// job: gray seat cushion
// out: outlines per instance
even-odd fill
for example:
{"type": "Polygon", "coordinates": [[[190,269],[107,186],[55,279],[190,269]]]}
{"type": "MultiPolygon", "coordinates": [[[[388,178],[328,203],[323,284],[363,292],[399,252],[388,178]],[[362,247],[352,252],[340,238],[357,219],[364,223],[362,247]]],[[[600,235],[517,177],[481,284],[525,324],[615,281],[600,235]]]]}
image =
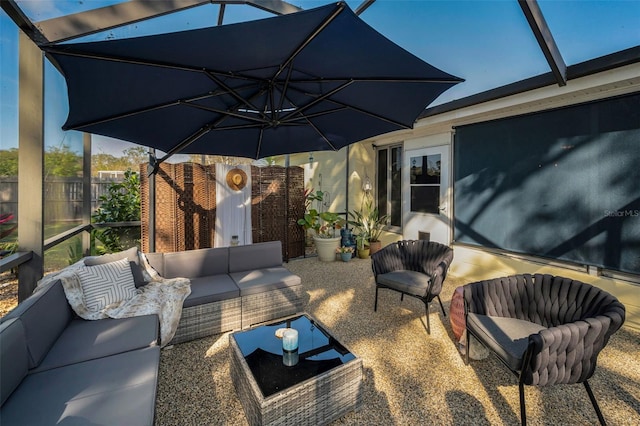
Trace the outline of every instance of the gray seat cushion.
{"type": "Polygon", "coordinates": [[[129,318],[117,319],[105,319],[93,321],[78,319],[71,321],[42,362],[34,371],[42,371],[67,365],[90,360],[156,345],[159,337],[159,320],[156,314],[129,318]]]}
{"type": "Polygon", "coordinates": [[[387,273],[380,274],[375,278],[378,283],[399,291],[418,296],[424,296],[428,288],[430,281],[430,277],[423,273],[410,270],[398,270],[387,273]]]}
{"type": "Polygon", "coordinates": [[[230,275],[240,289],[240,295],[243,296],[260,293],[267,291],[299,285],[301,284],[301,278],[280,265],[279,267],[266,268],[262,269],[237,272],[231,273],[230,275]]]}
{"type": "Polygon", "coordinates": [[[35,291],[35,293],[21,303],[13,310],[3,318],[3,322],[12,318],[20,318],[23,323],[29,356],[29,368],[37,367],[57,340],[73,317],[72,311],[67,301],[62,285],[58,279],[35,291]]]}
{"type": "Polygon", "coordinates": [[[220,274],[211,276],[195,278],[190,278],[191,290],[191,294],[185,300],[183,304],[184,308],[240,297],[240,290],[233,280],[226,274],[220,274]]]}
{"type": "Polygon", "coordinates": [[[62,367],[28,375],[2,407],[0,414],[0,422],[3,426],[56,424],[63,425],[153,425],[154,416],[160,348],[156,346],[62,367]]]}
{"type": "Polygon", "coordinates": [[[14,318],[0,324],[0,406],[4,403],[11,394],[18,386],[27,374],[28,366],[28,357],[26,343],[23,326],[20,319],[14,318]]]}
{"type": "Polygon", "coordinates": [[[466,317],[467,323],[467,328],[491,350],[498,356],[514,371],[519,371],[522,366],[523,357],[528,345],[528,338],[531,334],[535,334],[546,328],[541,325],[527,321],[511,318],[482,315],[469,312],[466,317]]]}

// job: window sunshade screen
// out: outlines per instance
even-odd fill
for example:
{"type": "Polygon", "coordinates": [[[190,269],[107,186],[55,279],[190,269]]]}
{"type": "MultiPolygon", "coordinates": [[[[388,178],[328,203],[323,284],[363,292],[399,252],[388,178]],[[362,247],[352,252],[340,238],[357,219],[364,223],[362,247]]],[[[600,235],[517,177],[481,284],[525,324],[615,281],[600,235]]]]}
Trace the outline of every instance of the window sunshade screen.
{"type": "Polygon", "coordinates": [[[640,93],[537,113],[458,127],[456,131],[454,180],[455,184],[455,241],[595,266],[631,273],[640,273],[640,93]]]}

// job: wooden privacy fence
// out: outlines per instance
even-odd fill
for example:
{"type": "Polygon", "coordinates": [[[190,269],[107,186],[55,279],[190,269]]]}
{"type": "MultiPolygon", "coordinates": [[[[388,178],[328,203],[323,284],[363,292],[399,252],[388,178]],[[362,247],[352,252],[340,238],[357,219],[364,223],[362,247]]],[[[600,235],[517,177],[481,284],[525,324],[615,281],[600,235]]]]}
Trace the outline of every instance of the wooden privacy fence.
{"type": "MultiPolygon", "coordinates": [[[[216,180],[215,165],[202,165],[195,163],[184,163],[176,164],[162,163],[156,176],[156,237],[155,246],[157,252],[170,252],[213,247],[215,238],[216,202],[216,180]]],[[[304,170],[299,167],[282,167],[278,166],[260,167],[251,166],[251,204],[252,238],[254,243],[278,240],[282,241],[284,260],[304,255],[304,230],[295,222],[304,215],[304,170]]],[[[141,165],[142,251],[149,251],[149,181],[146,170],[146,165],[141,165]]]]}
{"type": "MultiPolygon", "coordinates": [[[[82,220],[83,184],[82,177],[48,177],[45,181],[45,202],[44,219],[45,223],[49,223],[71,221],[76,222],[82,220]]],[[[17,221],[18,213],[18,176],[0,177],[0,214],[13,213],[17,221]]],[[[109,185],[115,182],[121,182],[123,179],[91,177],[91,204],[93,213],[100,205],[98,198],[107,192],[109,185]]]]}

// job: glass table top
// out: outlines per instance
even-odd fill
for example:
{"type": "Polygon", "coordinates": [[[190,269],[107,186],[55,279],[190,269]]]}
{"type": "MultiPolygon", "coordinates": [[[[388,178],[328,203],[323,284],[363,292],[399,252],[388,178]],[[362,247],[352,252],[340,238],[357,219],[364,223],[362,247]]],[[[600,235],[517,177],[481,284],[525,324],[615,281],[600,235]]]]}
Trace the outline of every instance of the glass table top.
{"type": "Polygon", "coordinates": [[[267,397],[353,360],[355,356],[312,319],[304,314],[278,322],[235,333],[232,336],[235,340],[265,398],[267,397]],[[283,350],[283,340],[275,335],[277,330],[282,328],[292,328],[298,331],[298,350],[292,352],[283,350]]]}

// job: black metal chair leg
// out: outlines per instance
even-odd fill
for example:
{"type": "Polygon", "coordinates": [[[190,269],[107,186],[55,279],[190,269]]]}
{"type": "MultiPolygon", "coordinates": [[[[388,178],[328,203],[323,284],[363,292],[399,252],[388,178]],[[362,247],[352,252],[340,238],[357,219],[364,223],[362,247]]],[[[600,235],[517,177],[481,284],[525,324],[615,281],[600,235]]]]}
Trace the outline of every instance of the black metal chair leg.
{"type": "Polygon", "coordinates": [[[375,301],[374,308],[374,312],[377,311],[378,292],[379,287],[376,284],[375,301]]]}
{"type": "Polygon", "coordinates": [[[470,357],[469,355],[470,349],[470,338],[468,329],[465,330],[466,338],[465,357],[465,365],[469,365],[469,361],[470,357]]]}
{"type": "Polygon", "coordinates": [[[430,327],[429,310],[429,303],[427,302],[425,302],[426,317],[427,327],[427,331],[429,335],[430,333],[430,327]]]}
{"type": "Polygon", "coordinates": [[[520,408],[521,422],[522,426],[526,426],[526,411],[525,402],[524,389],[524,385],[521,381],[519,384],[520,404],[520,408]]]}
{"type": "Polygon", "coordinates": [[[436,296],[438,300],[442,310],[444,318],[445,316],[446,318],[446,313],[442,302],[439,295],[436,296]]]}
{"type": "Polygon", "coordinates": [[[587,381],[584,381],[583,383],[588,394],[592,404],[595,410],[601,425],[606,426],[606,423],[594,395],[587,381]]]}

